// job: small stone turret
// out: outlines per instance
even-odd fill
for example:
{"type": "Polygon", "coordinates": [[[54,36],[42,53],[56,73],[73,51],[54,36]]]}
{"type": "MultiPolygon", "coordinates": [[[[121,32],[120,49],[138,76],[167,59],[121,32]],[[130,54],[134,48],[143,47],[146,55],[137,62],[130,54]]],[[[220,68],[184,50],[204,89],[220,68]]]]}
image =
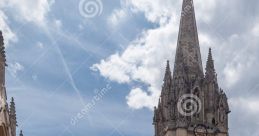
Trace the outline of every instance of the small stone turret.
{"type": "Polygon", "coordinates": [[[23,131],[21,129],[19,136],[23,136],[23,131]]]}
{"type": "Polygon", "coordinates": [[[10,119],[10,123],[12,136],[16,136],[16,129],[17,125],[16,114],[15,104],[13,96],[10,104],[10,110],[9,115],[10,119]]]}

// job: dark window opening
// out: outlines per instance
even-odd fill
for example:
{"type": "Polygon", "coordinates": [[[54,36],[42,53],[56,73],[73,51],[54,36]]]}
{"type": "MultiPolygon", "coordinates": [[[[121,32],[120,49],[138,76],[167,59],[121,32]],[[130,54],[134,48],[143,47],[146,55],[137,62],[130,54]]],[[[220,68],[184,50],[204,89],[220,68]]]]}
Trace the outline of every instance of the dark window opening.
{"type": "Polygon", "coordinates": [[[212,119],[212,124],[215,125],[216,123],[215,118],[212,119]]]}

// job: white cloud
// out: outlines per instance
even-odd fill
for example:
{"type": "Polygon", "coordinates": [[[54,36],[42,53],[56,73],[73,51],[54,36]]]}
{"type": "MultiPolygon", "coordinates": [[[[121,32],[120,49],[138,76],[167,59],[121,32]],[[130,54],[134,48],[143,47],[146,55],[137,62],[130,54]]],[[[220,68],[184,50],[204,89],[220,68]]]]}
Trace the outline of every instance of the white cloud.
{"type": "Polygon", "coordinates": [[[16,35],[11,29],[8,24],[8,18],[0,9],[0,30],[2,31],[4,38],[5,42],[5,46],[8,47],[10,44],[10,42],[16,42],[18,40],[16,35]]]}
{"type": "Polygon", "coordinates": [[[166,60],[173,58],[172,53],[176,47],[177,27],[175,27],[173,19],[167,24],[160,27],[156,29],[152,29],[145,32],[143,32],[142,36],[137,39],[131,43],[125,51],[121,54],[116,53],[107,59],[106,60],[102,60],[100,64],[93,65],[92,69],[100,71],[101,75],[110,79],[111,80],[116,81],[120,83],[129,83],[140,82],[146,84],[149,88],[146,90],[132,88],[131,93],[127,97],[127,102],[131,108],[137,108],[147,107],[153,110],[153,106],[157,103],[160,93],[160,89],[162,82],[165,66],[166,60]],[[143,100],[140,99],[143,98],[143,100]],[[145,103],[142,102],[145,101],[145,103]]]}
{"type": "MultiPolygon", "coordinates": [[[[93,65],[93,69],[99,71],[101,75],[119,83],[127,83],[131,84],[137,82],[143,83],[146,87],[134,86],[127,97],[127,104],[132,108],[139,109],[145,107],[152,109],[157,103],[161,88],[164,73],[166,59],[170,60],[172,66],[177,40],[177,35],[179,27],[179,18],[182,1],[178,1],[166,0],[162,2],[158,0],[127,0],[127,6],[135,13],[141,12],[145,14],[146,19],[151,22],[159,25],[160,26],[154,29],[145,30],[142,35],[128,45],[128,47],[121,53],[112,54],[109,58],[103,60],[98,64],[93,65]]],[[[259,65],[255,65],[256,59],[256,50],[258,50],[258,46],[254,46],[259,42],[255,36],[250,34],[257,33],[257,26],[253,27],[253,31],[245,31],[242,33],[237,33],[223,34],[215,32],[217,28],[214,30],[214,26],[220,27],[225,19],[215,23],[211,20],[217,20],[217,13],[223,9],[229,9],[229,3],[223,1],[207,0],[209,1],[195,0],[194,2],[196,10],[196,14],[198,22],[197,24],[202,23],[208,25],[203,25],[203,29],[199,29],[200,44],[204,60],[205,61],[209,46],[214,48],[215,66],[221,69],[217,69],[218,75],[224,75],[218,77],[224,82],[223,86],[229,89],[239,83],[249,71],[253,70],[253,66],[258,67],[259,65]],[[209,31],[208,27],[210,30],[211,26],[213,30],[209,31]],[[221,8],[217,8],[220,4],[221,8]]],[[[239,16],[238,10],[225,13],[221,13],[227,16],[239,16]]]]}
{"type": "Polygon", "coordinates": [[[172,8],[174,3],[172,0],[165,0],[162,2],[159,0],[151,0],[153,1],[147,0],[127,0],[127,4],[136,12],[144,12],[147,19],[152,22],[157,23],[163,24],[164,23],[168,20],[168,17],[171,17],[173,12],[174,8],[172,8]]]}
{"type": "Polygon", "coordinates": [[[213,39],[208,35],[204,33],[199,33],[199,41],[201,46],[202,44],[203,48],[205,45],[207,50],[208,48],[209,47],[213,47],[214,43],[215,42],[211,40],[213,39]]]}
{"type": "Polygon", "coordinates": [[[222,1],[220,0],[221,1],[211,0],[205,0],[207,1],[201,0],[194,0],[195,8],[196,12],[197,10],[196,15],[198,20],[203,21],[207,23],[209,23],[210,22],[212,18],[211,18],[213,13],[215,12],[215,9],[218,4],[218,3],[222,3],[222,1]]]}
{"type": "Polygon", "coordinates": [[[6,46],[9,46],[10,42],[17,42],[18,39],[15,33],[10,27],[10,23],[6,14],[8,11],[8,15],[12,15],[15,18],[21,21],[31,22],[36,24],[37,25],[41,26],[46,25],[47,21],[46,18],[47,14],[50,10],[50,6],[56,1],[52,0],[3,0],[1,1],[0,2],[0,28],[3,32],[3,33],[5,40],[6,46]]]}
{"type": "Polygon", "coordinates": [[[116,81],[120,83],[126,83],[130,82],[130,77],[129,72],[131,71],[131,67],[128,67],[129,63],[125,62],[120,58],[119,54],[115,54],[113,55],[105,61],[106,60],[102,60],[100,64],[95,64],[91,69],[95,70],[100,70],[100,73],[104,76],[110,79],[111,80],[116,81]],[[109,63],[105,62],[108,61],[109,61],[109,63]]]}
{"type": "MultiPolygon", "coordinates": [[[[230,106],[233,109],[237,109],[241,111],[247,115],[253,116],[251,115],[257,115],[259,112],[259,100],[256,98],[251,98],[239,97],[237,98],[233,98],[229,100],[230,106]]],[[[256,120],[259,121],[259,117],[257,117],[256,120]]]]}
{"type": "Polygon", "coordinates": [[[42,25],[42,24],[46,23],[46,16],[49,11],[50,11],[50,6],[55,2],[52,0],[8,0],[6,4],[7,7],[11,8],[14,12],[13,12],[16,16],[19,19],[24,20],[28,22],[32,22],[38,25],[42,25]]]}
{"type": "MultiPolygon", "coordinates": [[[[221,48],[221,56],[219,56],[219,59],[224,60],[225,65],[226,64],[222,70],[224,75],[224,83],[228,89],[235,86],[243,80],[245,80],[246,76],[247,76],[259,67],[259,65],[257,61],[257,50],[259,50],[259,48],[256,43],[259,43],[259,41],[255,35],[254,34],[254,28],[251,28],[247,31],[239,35],[235,34],[234,34],[227,39],[227,41],[222,41],[223,44],[221,48]]],[[[257,74],[253,74],[251,75],[255,75],[257,74]]]]}
{"type": "Polygon", "coordinates": [[[131,107],[135,109],[140,109],[146,107],[150,107],[150,108],[157,104],[156,101],[154,101],[155,98],[156,100],[159,95],[158,96],[156,95],[157,96],[152,95],[153,98],[150,98],[150,95],[146,92],[143,90],[139,88],[134,88],[136,89],[132,89],[130,93],[127,97],[127,104],[131,107]]]}
{"type": "Polygon", "coordinates": [[[252,32],[254,35],[255,36],[259,36],[259,23],[255,25],[252,31],[252,32]]]}
{"type": "Polygon", "coordinates": [[[127,16],[127,12],[126,9],[117,9],[115,10],[114,10],[112,14],[108,17],[108,22],[113,28],[115,27],[126,20],[127,16]]]}
{"type": "MultiPolygon", "coordinates": [[[[168,23],[169,19],[169,18],[173,18],[175,22],[179,22],[181,7],[182,9],[182,1],[180,0],[165,0],[162,2],[159,0],[126,0],[127,5],[132,8],[133,11],[138,12],[144,12],[146,17],[150,22],[162,24],[168,23]]],[[[215,0],[205,0],[207,1],[201,0],[195,0],[194,2],[196,10],[201,14],[196,14],[198,19],[201,21],[209,22],[211,19],[209,15],[215,10],[217,4],[215,0]]]]}
{"type": "Polygon", "coordinates": [[[24,66],[17,62],[9,64],[8,70],[13,77],[17,77],[17,74],[22,71],[24,70],[24,66]]]}
{"type": "Polygon", "coordinates": [[[240,73],[242,69],[242,65],[240,64],[236,65],[238,66],[232,65],[227,65],[227,67],[225,67],[224,72],[224,73],[226,77],[225,77],[227,82],[227,86],[230,87],[236,83],[240,78],[240,73]]]}
{"type": "Polygon", "coordinates": [[[226,64],[226,65],[223,71],[225,78],[225,86],[229,88],[233,86],[241,80],[243,76],[245,76],[246,73],[249,73],[249,71],[255,63],[256,60],[255,60],[253,55],[249,54],[249,50],[244,49],[241,51],[232,52],[236,54],[229,62],[225,62],[226,64]]]}

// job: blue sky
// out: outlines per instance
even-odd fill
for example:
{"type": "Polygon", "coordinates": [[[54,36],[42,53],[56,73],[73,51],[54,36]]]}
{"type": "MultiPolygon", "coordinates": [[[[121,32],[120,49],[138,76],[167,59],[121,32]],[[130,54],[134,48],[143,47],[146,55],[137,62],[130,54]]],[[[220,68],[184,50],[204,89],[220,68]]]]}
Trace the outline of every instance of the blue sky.
{"type": "MultiPolygon", "coordinates": [[[[157,103],[165,67],[165,63],[168,58],[173,65],[178,30],[181,5],[182,0],[166,0],[162,2],[158,0],[86,0],[99,3],[95,17],[85,17],[79,4],[85,0],[1,0],[0,5],[0,28],[4,33],[8,65],[6,75],[6,79],[8,98],[15,97],[19,129],[23,129],[26,136],[83,136],[88,135],[95,136],[99,135],[122,136],[148,136],[153,135],[152,119],[153,115],[152,109],[157,103]],[[107,89],[106,93],[96,101],[95,99],[103,89],[107,89]],[[95,103],[84,114],[85,105],[91,104],[94,99],[95,103]],[[76,123],[71,123],[73,118],[77,118],[76,123]],[[106,85],[111,86],[108,90],[106,85]]],[[[219,83],[228,95],[231,109],[230,120],[230,134],[236,136],[248,135],[253,136],[259,135],[258,126],[259,119],[257,115],[259,111],[258,91],[259,87],[258,76],[259,26],[258,1],[232,0],[227,1],[223,0],[194,0],[202,55],[204,65],[207,56],[208,48],[212,46],[219,83]]]]}

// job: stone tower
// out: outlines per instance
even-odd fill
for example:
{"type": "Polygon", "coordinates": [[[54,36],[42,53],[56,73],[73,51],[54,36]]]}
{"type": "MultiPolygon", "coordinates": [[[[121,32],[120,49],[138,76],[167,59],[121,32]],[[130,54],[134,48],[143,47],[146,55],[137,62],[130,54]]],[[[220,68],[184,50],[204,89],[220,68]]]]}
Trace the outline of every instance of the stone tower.
{"type": "Polygon", "coordinates": [[[226,96],[222,89],[219,88],[217,81],[217,75],[214,68],[214,63],[211,49],[209,49],[207,62],[204,75],[197,31],[193,0],[183,0],[183,2],[178,40],[176,53],[174,66],[173,75],[171,73],[169,61],[167,63],[163,86],[162,87],[161,98],[160,96],[158,107],[155,107],[154,112],[154,116],[155,136],[228,136],[228,114],[230,113],[226,96]]]}
{"type": "Polygon", "coordinates": [[[5,67],[7,66],[6,61],[5,51],[4,42],[3,36],[1,30],[0,33],[0,136],[16,136],[16,125],[17,127],[16,115],[14,99],[12,97],[12,99],[10,106],[10,110],[7,102],[7,95],[5,85],[5,67]]]}

